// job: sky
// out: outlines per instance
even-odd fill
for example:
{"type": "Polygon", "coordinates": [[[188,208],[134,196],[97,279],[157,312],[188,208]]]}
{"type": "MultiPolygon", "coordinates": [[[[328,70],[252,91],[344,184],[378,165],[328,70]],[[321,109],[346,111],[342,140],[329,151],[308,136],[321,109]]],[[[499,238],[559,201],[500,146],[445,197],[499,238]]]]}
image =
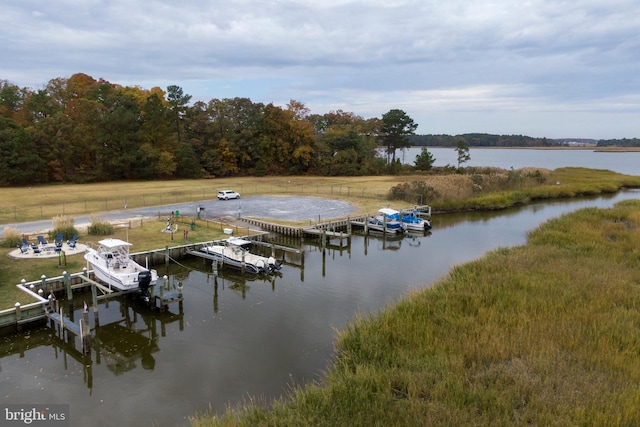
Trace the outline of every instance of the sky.
{"type": "Polygon", "coordinates": [[[640,137],[640,0],[180,0],[3,0],[0,4],[0,79],[30,89],[41,89],[52,79],[82,73],[125,86],[138,86],[145,89],[178,85],[196,101],[241,97],[285,107],[291,100],[300,101],[315,115],[341,110],[367,118],[380,117],[391,109],[401,109],[418,124],[417,134],[459,134],[472,132],[525,135],[534,137],[611,139],[640,137]]]}

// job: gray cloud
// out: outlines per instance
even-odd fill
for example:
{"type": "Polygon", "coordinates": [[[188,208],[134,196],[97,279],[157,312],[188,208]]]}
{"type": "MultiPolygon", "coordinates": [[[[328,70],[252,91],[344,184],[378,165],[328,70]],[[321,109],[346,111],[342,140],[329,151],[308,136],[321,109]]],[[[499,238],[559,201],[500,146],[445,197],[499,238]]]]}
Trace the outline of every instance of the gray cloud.
{"type": "Polygon", "coordinates": [[[219,1],[63,0],[44,2],[33,0],[9,0],[0,5],[0,77],[22,86],[41,87],[50,79],[82,72],[120,84],[147,87],[179,84],[197,100],[245,96],[257,102],[272,102],[283,105],[292,98],[305,103],[313,112],[322,113],[338,108],[366,116],[379,116],[392,108],[402,108],[419,123],[418,133],[454,133],[469,132],[522,133],[534,136],[611,138],[640,136],[640,76],[637,54],[640,50],[640,5],[634,0],[530,1],[487,0],[474,2],[459,0],[350,1],[264,0],[219,1]]]}

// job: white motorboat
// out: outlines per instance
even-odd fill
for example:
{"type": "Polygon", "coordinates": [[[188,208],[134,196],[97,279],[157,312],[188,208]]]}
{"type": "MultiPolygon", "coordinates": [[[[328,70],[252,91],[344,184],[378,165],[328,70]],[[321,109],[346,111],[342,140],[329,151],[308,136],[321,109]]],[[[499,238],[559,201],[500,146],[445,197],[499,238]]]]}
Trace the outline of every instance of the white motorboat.
{"type": "Polygon", "coordinates": [[[401,215],[401,222],[406,226],[407,231],[411,231],[424,232],[429,230],[432,228],[429,220],[419,217],[416,212],[412,211],[410,212],[403,212],[401,215]]]}
{"type": "Polygon", "coordinates": [[[383,208],[378,211],[377,215],[370,217],[368,223],[368,229],[379,231],[389,234],[401,234],[406,232],[406,226],[401,222],[400,218],[399,211],[388,208],[383,208]]]}
{"type": "Polygon", "coordinates": [[[230,238],[226,240],[202,247],[199,251],[210,256],[210,258],[223,264],[249,273],[258,274],[270,274],[281,268],[281,264],[275,258],[262,256],[251,253],[248,248],[252,243],[247,240],[235,238],[230,238]]]}
{"type": "Polygon", "coordinates": [[[108,238],[100,241],[97,249],[88,247],[84,257],[97,278],[106,284],[111,288],[122,291],[136,290],[139,289],[144,296],[148,296],[150,287],[156,284],[158,277],[157,271],[140,265],[130,258],[129,248],[133,245],[122,240],[113,238],[108,238]]]}

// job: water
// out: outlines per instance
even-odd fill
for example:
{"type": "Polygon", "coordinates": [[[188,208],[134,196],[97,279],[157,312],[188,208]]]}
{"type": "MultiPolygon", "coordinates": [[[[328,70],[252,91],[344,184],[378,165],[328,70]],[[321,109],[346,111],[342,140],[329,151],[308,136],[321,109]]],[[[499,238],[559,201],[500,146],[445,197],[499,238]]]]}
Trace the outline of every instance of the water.
{"type": "MultiPolygon", "coordinates": [[[[587,149],[556,150],[538,149],[504,149],[471,147],[469,151],[470,160],[461,166],[488,166],[508,169],[512,168],[519,169],[526,167],[537,167],[549,169],[571,166],[577,166],[594,169],[603,169],[630,175],[640,175],[640,152],[598,152],[587,149]]],[[[428,151],[435,157],[435,166],[457,166],[457,153],[454,148],[437,148],[427,147],[428,151]]],[[[405,164],[414,164],[416,156],[421,153],[421,147],[413,147],[395,154],[405,164]]]]}
{"type": "MultiPolygon", "coordinates": [[[[251,396],[268,401],[287,392],[291,385],[320,379],[331,357],[336,330],[340,330],[359,313],[372,313],[401,298],[412,290],[431,286],[457,264],[475,259],[492,249],[523,244],[529,231],[550,218],[588,206],[607,207],[620,200],[640,197],[640,191],[626,191],[612,196],[538,204],[496,213],[473,213],[433,217],[433,230],[429,235],[408,237],[398,240],[355,235],[349,248],[334,248],[324,251],[312,244],[306,244],[304,260],[292,256],[279,275],[270,280],[254,280],[226,272],[215,282],[209,263],[196,259],[170,267],[171,285],[183,282],[185,299],[182,310],[175,304],[165,313],[150,312],[123,298],[100,303],[100,328],[92,326],[100,342],[94,343],[90,359],[83,359],[76,350],[80,346],[64,344],[48,329],[33,330],[20,335],[0,338],[0,402],[21,404],[38,403],[65,403],[71,405],[71,426],[159,425],[164,426],[188,425],[187,417],[210,407],[220,413],[228,403],[236,404],[251,396]]],[[[638,163],[626,152],[629,167],[638,163]]],[[[516,150],[483,150],[489,152],[516,150]]]]}

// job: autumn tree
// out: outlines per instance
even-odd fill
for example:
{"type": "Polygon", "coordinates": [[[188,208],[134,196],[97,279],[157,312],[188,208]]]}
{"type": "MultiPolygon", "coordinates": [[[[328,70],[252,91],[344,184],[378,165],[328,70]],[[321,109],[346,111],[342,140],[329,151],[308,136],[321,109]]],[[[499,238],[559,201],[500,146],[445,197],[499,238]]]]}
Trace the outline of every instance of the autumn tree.
{"type": "Polygon", "coordinates": [[[24,96],[24,92],[17,86],[5,80],[0,80],[0,116],[9,118],[15,122],[18,114],[21,110],[24,96]]]}
{"type": "Polygon", "coordinates": [[[307,118],[314,126],[318,141],[316,148],[317,155],[323,168],[318,172],[331,175],[360,175],[376,172],[375,160],[377,156],[376,139],[379,129],[379,123],[375,120],[366,120],[354,113],[337,110],[321,115],[312,115],[307,118]]]}

